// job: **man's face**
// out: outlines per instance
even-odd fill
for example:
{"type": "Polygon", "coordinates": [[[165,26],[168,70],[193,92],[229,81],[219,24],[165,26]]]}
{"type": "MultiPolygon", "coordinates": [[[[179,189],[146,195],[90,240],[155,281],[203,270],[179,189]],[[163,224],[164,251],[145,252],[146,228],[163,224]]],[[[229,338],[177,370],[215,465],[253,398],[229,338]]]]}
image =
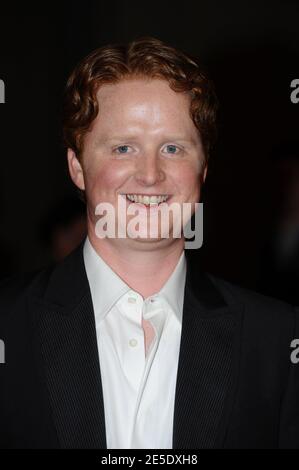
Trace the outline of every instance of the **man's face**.
{"type": "MultiPolygon", "coordinates": [[[[205,178],[206,170],[202,145],[199,134],[189,114],[190,99],[186,94],[174,92],[164,80],[131,79],[122,81],[120,83],[103,85],[98,92],[99,112],[89,131],[84,138],[84,149],[79,163],[73,151],[69,149],[68,156],[70,173],[74,182],[80,189],[85,190],[87,205],[89,235],[93,237],[96,223],[99,217],[95,213],[96,206],[100,203],[109,203],[114,206],[117,219],[117,202],[120,195],[128,206],[133,203],[125,196],[146,195],[168,195],[166,204],[179,203],[194,203],[199,201],[201,184],[205,178]]],[[[147,233],[148,238],[118,239],[118,243],[143,244],[159,240],[150,238],[147,233]]],[[[141,207],[145,215],[155,209],[141,207]]],[[[167,243],[171,242],[158,237],[160,242],[167,243]]],[[[116,225],[122,222],[116,219],[116,225]]],[[[134,207],[141,208],[139,203],[134,207]]]]}

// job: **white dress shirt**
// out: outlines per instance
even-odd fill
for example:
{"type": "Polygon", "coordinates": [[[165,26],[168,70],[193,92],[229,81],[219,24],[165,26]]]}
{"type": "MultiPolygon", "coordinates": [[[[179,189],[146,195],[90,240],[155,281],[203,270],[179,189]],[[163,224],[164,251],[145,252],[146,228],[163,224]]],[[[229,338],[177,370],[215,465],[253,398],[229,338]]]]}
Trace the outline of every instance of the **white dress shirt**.
{"type": "Polygon", "coordinates": [[[94,310],[103,392],[107,447],[109,449],[128,449],[132,448],[171,449],[172,445],[175,392],[180,343],[186,272],[186,260],[183,252],[174,271],[160,291],[144,300],[140,294],[130,288],[104,261],[96,252],[87,237],[83,249],[85,267],[90,287],[94,310]],[[155,336],[146,355],[145,353],[145,340],[142,325],[142,317],[154,327],[155,336]]]}

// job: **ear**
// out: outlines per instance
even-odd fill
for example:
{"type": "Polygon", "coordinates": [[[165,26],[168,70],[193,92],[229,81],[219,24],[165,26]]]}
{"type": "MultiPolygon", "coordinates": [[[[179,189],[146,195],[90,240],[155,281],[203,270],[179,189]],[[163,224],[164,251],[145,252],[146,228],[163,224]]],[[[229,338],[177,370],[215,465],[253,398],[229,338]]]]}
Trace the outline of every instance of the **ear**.
{"type": "Polygon", "coordinates": [[[203,173],[203,177],[202,181],[204,184],[207,175],[208,169],[208,163],[205,163],[205,165],[203,173]]]}
{"type": "Polygon", "coordinates": [[[206,161],[205,162],[204,160],[203,165],[199,174],[199,182],[201,186],[205,183],[205,181],[207,174],[208,169],[208,165],[206,161]]]}
{"type": "Polygon", "coordinates": [[[85,190],[84,176],[83,171],[81,164],[76,156],[75,152],[72,149],[68,148],[67,152],[68,166],[70,175],[73,182],[79,189],[84,190],[85,190]]]}

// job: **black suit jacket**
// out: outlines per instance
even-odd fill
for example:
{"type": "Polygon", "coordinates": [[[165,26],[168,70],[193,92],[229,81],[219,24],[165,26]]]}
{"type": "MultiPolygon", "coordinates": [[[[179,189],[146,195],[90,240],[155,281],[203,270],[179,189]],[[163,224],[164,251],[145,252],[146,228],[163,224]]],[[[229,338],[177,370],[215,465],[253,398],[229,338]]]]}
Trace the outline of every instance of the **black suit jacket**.
{"type": "MultiPolygon", "coordinates": [[[[299,337],[295,311],[286,304],[240,288],[201,272],[192,262],[192,253],[188,253],[181,341],[174,412],[173,449],[232,448],[299,448],[299,365],[290,363],[291,340],[299,337]]],[[[56,267],[40,271],[33,275],[4,282],[0,290],[0,338],[5,341],[6,363],[0,365],[0,448],[106,448],[105,423],[101,376],[91,295],[85,271],[81,246],[56,267]]]]}

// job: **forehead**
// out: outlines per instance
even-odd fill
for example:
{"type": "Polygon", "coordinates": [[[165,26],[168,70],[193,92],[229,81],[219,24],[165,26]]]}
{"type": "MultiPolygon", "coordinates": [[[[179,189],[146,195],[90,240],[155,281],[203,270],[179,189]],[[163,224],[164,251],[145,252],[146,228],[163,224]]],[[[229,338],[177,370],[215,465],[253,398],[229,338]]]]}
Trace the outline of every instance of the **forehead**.
{"type": "Polygon", "coordinates": [[[165,79],[140,77],[140,78],[127,77],[116,83],[108,83],[100,86],[97,95],[99,101],[105,101],[106,99],[110,99],[116,95],[120,98],[127,99],[140,99],[144,98],[152,99],[164,97],[167,100],[172,100],[184,102],[188,102],[188,96],[184,93],[179,93],[172,90],[169,84],[165,79]]]}
{"type": "Polygon", "coordinates": [[[177,127],[192,126],[192,121],[190,115],[190,97],[185,93],[173,91],[166,80],[156,79],[127,79],[114,84],[106,84],[101,86],[97,93],[97,97],[99,105],[99,113],[96,120],[103,127],[130,125],[143,126],[147,126],[151,128],[167,126],[177,127]]]}

